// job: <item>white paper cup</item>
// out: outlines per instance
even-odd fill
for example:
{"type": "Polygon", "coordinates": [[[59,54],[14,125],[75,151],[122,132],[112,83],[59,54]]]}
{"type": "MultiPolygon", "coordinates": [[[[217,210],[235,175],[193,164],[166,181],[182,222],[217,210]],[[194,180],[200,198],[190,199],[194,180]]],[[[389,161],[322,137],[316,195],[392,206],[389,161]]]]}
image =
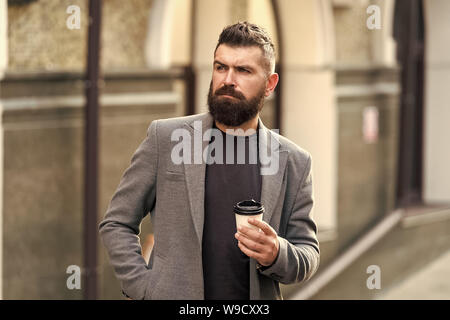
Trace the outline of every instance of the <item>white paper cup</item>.
{"type": "Polygon", "coordinates": [[[254,225],[250,224],[248,221],[248,219],[253,218],[257,220],[262,221],[263,214],[261,213],[262,214],[247,216],[248,215],[235,214],[236,221],[236,225],[237,229],[239,226],[245,226],[254,229],[258,231],[260,229],[254,225]]]}
{"type": "Polygon", "coordinates": [[[259,231],[259,228],[249,223],[247,219],[253,218],[257,220],[262,221],[264,210],[264,206],[260,203],[252,199],[253,200],[245,200],[238,203],[234,206],[234,210],[236,222],[236,227],[245,226],[259,231]]]}

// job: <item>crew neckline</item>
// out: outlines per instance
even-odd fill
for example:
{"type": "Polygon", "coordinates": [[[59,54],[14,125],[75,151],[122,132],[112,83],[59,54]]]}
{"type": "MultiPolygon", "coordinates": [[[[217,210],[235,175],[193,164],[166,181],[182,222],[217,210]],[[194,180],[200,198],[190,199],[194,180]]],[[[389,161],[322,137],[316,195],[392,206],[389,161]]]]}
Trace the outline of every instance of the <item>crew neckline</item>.
{"type": "Polygon", "coordinates": [[[228,134],[228,133],[223,131],[219,128],[217,126],[215,120],[213,120],[213,124],[212,128],[215,129],[219,130],[222,134],[223,135],[229,137],[234,137],[238,139],[248,139],[253,138],[258,136],[259,130],[259,120],[258,122],[258,126],[255,133],[254,133],[250,135],[244,135],[246,136],[228,134]]]}

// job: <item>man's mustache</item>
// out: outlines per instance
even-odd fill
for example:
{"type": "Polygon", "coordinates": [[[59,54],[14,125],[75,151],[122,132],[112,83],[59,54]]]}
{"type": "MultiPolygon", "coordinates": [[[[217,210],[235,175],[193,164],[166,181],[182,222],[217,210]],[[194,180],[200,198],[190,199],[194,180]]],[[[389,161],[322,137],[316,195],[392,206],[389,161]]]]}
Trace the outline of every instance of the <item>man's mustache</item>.
{"type": "Polygon", "coordinates": [[[223,95],[228,95],[236,98],[241,100],[245,100],[245,96],[241,93],[236,91],[233,86],[224,86],[218,89],[217,89],[214,95],[216,96],[223,95]]]}

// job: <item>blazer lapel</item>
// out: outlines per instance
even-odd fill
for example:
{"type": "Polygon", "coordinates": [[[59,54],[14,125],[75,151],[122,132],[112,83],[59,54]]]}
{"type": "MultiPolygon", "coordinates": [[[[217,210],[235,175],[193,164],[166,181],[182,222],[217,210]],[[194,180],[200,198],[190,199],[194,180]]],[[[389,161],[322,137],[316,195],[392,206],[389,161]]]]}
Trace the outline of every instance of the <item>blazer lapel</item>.
{"type": "MultiPolygon", "coordinates": [[[[203,158],[203,152],[209,144],[210,136],[208,129],[212,128],[213,120],[212,116],[208,112],[198,120],[190,123],[185,123],[184,127],[189,131],[191,144],[191,163],[184,163],[186,181],[189,200],[189,207],[200,245],[202,241],[204,218],[204,205],[205,183],[206,164],[203,158]]],[[[265,208],[263,220],[269,223],[279,198],[287,160],[288,152],[282,149],[275,135],[263,125],[262,121],[259,118],[259,148],[260,158],[263,162],[270,158],[271,163],[261,164],[262,181],[261,196],[261,201],[265,208]]]]}
{"type": "Polygon", "coordinates": [[[191,123],[185,123],[185,128],[190,131],[191,143],[191,164],[184,163],[186,181],[189,200],[189,205],[194,225],[198,238],[201,247],[203,231],[204,217],[204,200],[205,182],[206,164],[203,158],[203,150],[205,150],[208,145],[210,137],[210,133],[203,142],[203,137],[208,130],[212,127],[212,117],[208,112],[204,116],[191,123]]]}
{"type": "Polygon", "coordinates": [[[283,150],[278,140],[277,136],[264,126],[261,120],[259,120],[260,131],[259,134],[259,149],[261,165],[262,182],[261,197],[261,201],[265,208],[263,219],[265,222],[269,223],[281,192],[281,188],[288,156],[288,150],[283,150]]]}
{"type": "MultiPolygon", "coordinates": [[[[262,183],[261,192],[261,203],[265,206],[265,211],[263,215],[263,220],[269,224],[279,199],[288,156],[288,151],[283,149],[277,139],[277,136],[264,126],[259,118],[259,152],[261,164],[262,183]],[[267,161],[275,161],[272,163],[267,161]]],[[[265,278],[265,276],[260,275],[256,267],[256,260],[250,259],[249,271],[250,279],[250,299],[253,300],[265,299],[260,277],[265,278]]]]}

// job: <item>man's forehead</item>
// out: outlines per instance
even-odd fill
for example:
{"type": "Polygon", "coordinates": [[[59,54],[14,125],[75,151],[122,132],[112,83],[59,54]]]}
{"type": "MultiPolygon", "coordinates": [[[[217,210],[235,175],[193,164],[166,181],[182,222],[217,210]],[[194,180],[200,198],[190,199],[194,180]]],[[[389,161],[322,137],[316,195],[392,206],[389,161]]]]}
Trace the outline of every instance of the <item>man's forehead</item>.
{"type": "Polygon", "coordinates": [[[262,50],[257,46],[231,46],[223,44],[216,49],[215,55],[215,59],[223,63],[228,64],[239,65],[243,65],[243,64],[256,66],[259,65],[262,58],[262,50]]]}

